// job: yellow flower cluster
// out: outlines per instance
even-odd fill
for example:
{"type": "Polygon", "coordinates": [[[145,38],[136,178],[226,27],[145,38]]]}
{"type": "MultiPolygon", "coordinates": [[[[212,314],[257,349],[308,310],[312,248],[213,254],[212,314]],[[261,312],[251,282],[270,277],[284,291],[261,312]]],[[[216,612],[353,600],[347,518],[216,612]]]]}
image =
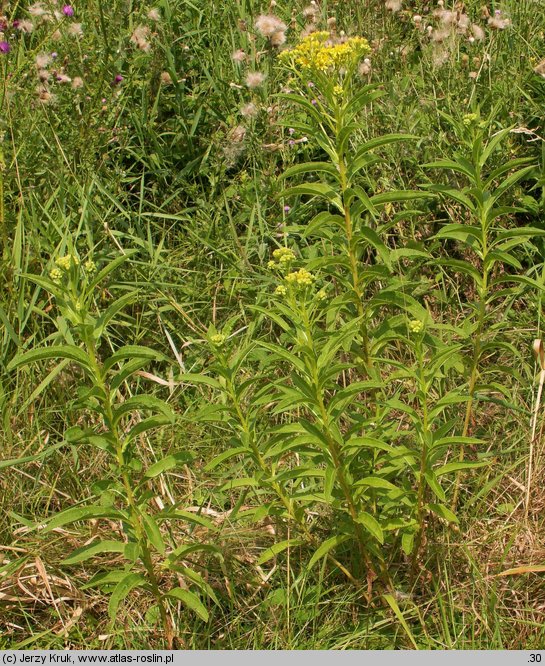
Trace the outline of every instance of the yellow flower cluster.
{"type": "Polygon", "coordinates": [[[476,113],[470,113],[463,116],[463,123],[466,127],[470,127],[476,124],[479,129],[485,129],[487,125],[486,121],[483,120],[479,121],[479,115],[476,113]]]}
{"type": "Polygon", "coordinates": [[[279,264],[283,264],[288,263],[294,260],[295,256],[294,252],[291,249],[284,247],[277,249],[273,252],[273,257],[279,264]]]}
{"type": "Polygon", "coordinates": [[[62,279],[63,274],[61,270],[59,268],[55,268],[50,271],[49,275],[52,281],[56,284],[60,284],[62,279]]]}
{"type": "Polygon", "coordinates": [[[345,68],[355,64],[371,51],[367,40],[361,37],[353,37],[339,43],[332,42],[329,31],[317,31],[303,38],[298,45],[291,49],[283,51],[280,55],[281,60],[293,63],[297,67],[303,70],[309,70],[326,72],[332,69],[345,68]]]}
{"type": "Polygon", "coordinates": [[[284,268],[296,258],[294,252],[290,249],[285,247],[281,247],[283,248],[276,249],[273,253],[274,260],[269,261],[267,265],[269,269],[284,268]]]}
{"type": "Polygon", "coordinates": [[[61,257],[57,258],[55,262],[58,268],[64,271],[68,271],[72,265],[78,266],[80,262],[78,257],[74,255],[66,255],[61,257]]]}
{"type": "Polygon", "coordinates": [[[210,339],[213,345],[218,346],[216,347],[221,347],[225,344],[226,340],[226,336],[222,333],[218,333],[211,336],[210,339]]]}
{"type": "Polygon", "coordinates": [[[315,276],[304,268],[299,269],[301,270],[289,273],[285,278],[285,279],[288,284],[293,285],[299,287],[304,287],[311,286],[315,280],[315,276]]]}
{"type": "Polygon", "coordinates": [[[410,321],[408,326],[410,331],[417,334],[422,332],[424,328],[424,325],[422,321],[418,320],[414,320],[410,321]]]}
{"type": "Polygon", "coordinates": [[[96,272],[97,268],[95,262],[91,260],[87,260],[84,265],[85,270],[89,273],[93,273],[96,272]]]}
{"type": "Polygon", "coordinates": [[[471,114],[465,114],[463,118],[463,123],[465,126],[469,126],[478,120],[478,114],[474,113],[469,113],[471,114]]]}

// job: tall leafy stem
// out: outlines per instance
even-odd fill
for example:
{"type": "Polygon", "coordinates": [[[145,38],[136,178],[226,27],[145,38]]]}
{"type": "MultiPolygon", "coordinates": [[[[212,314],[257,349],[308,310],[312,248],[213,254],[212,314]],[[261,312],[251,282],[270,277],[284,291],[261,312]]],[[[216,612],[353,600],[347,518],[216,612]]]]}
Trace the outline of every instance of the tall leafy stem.
{"type": "Polygon", "coordinates": [[[96,425],[71,427],[65,434],[65,442],[74,446],[88,443],[109,455],[111,474],[93,486],[99,502],[71,507],[54,516],[48,521],[44,532],[78,521],[105,518],[121,521],[126,540],[97,540],[74,551],[62,564],[71,566],[105,553],[120,553],[127,562],[125,568],[98,574],[88,583],[88,587],[114,584],[108,608],[112,623],[116,620],[120,604],[133,589],[141,588],[153,596],[167,645],[173,647],[175,632],[169,609],[169,602],[182,602],[204,620],[208,620],[208,611],[200,598],[201,593],[215,600],[215,594],[199,573],[177,563],[187,549],[198,550],[206,546],[166,543],[160,525],[168,520],[193,519],[172,507],[156,512],[151,509],[149,483],[166,471],[191,460],[192,456],[184,451],[173,453],[153,463],[145,469],[136,446],[142,436],[174,421],[174,413],[166,402],[153,395],[137,391],[132,396],[129,387],[136,373],[151,362],[168,363],[169,359],[160,353],[140,345],[124,345],[102,358],[98,348],[109,327],[118,320],[120,313],[138,297],[138,292],[130,291],[115,300],[102,312],[95,305],[95,291],[116,268],[129,259],[133,253],[129,252],[106,264],[99,272],[91,258],[82,265],[76,253],[58,257],[48,277],[33,275],[23,276],[54,297],[61,314],[59,318],[59,338],[65,337],[65,343],[36,348],[16,355],[7,366],[11,371],[43,360],[70,361],[79,367],[84,377],[77,391],[79,406],[86,417],[94,413],[96,425]],[[196,592],[185,587],[163,588],[162,575],[167,569],[182,574],[196,592]]]}
{"type": "MultiPolygon", "coordinates": [[[[324,211],[318,213],[302,232],[305,237],[317,236],[328,239],[340,254],[335,262],[347,272],[347,279],[339,276],[360,321],[358,355],[364,372],[371,375],[373,363],[369,330],[372,314],[366,302],[366,286],[375,279],[387,279],[391,263],[388,249],[374,228],[381,208],[393,202],[407,200],[423,194],[409,191],[368,194],[369,185],[364,172],[379,160],[376,151],[388,145],[414,138],[408,134],[390,134],[361,142],[361,134],[367,134],[368,128],[357,119],[364,109],[384,93],[375,85],[358,86],[354,80],[354,62],[344,71],[333,75],[316,70],[311,71],[292,68],[298,83],[298,91],[280,96],[285,104],[304,113],[306,120],[290,119],[284,123],[307,136],[313,145],[322,149],[330,161],[314,161],[297,164],[286,169],[281,177],[282,181],[302,175],[316,177],[320,180],[289,187],[279,194],[285,198],[308,195],[320,199],[336,212],[324,211]],[[380,262],[369,265],[361,259],[370,250],[378,256],[380,262]]],[[[322,262],[334,270],[335,256],[322,262]]]]}
{"type": "MultiPolygon", "coordinates": [[[[461,273],[473,282],[477,296],[476,304],[470,304],[471,316],[465,328],[465,336],[469,351],[467,386],[468,397],[461,432],[462,437],[466,437],[470,431],[476,393],[479,386],[480,365],[483,354],[500,348],[507,349],[516,357],[519,351],[495,333],[494,338],[487,334],[487,329],[502,328],[497,319],[497,313],[506,297],[513,292],[513,288],[504,289],[506,283],[518,283],[523,286],[540,287],[536,281],[523,274],[523,267],[513,250],[522,243],[530,243],[532,238],[545,234],[541,229],[508,225],[508,217],[524,209],[503,204],[503,199],[519,182],[530,177],[535,168],[531,158],[522,157],[507,160],[495,167],[489,166],[499,148],[507,143],[511,128],[502,129],[490,135],[491,123],[480,119],[478,112],[465,115],[461,122],[446,114],[442,114],[452,126],[461,147],[452,159],[446,159],[427,164],[428,168],[450,170],[462,176],[467,184],[461,188],[433,184],[427,188],[453,203],[469,218],[469,224],[451,222],[444,225],[436,235],[436,239],[456,241],[478,257],[478,268],[471,259],[440,259],[439,263],[461,273]],[[512,273],[497,268],[516,270],[512,273]],[[494,312],[494,321],[490,321],[494,312]]],[[[458,477],[453,498],[453,507],[457,504],[459,489],[458,477]]],[[[464,460],[465,450],[462,445],[459,456],[460,461],[464,460]]],[[[484,382],[481,387],[484,392],[491,387],[484,382]]]]}

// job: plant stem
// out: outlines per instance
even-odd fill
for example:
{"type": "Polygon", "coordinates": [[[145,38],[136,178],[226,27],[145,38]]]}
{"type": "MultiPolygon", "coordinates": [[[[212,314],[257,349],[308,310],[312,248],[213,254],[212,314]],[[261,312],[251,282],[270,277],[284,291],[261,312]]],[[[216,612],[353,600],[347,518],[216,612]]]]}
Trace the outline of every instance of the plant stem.
{"type": "MultiPolygon", "coordinates": [[[[361,285],[358,267],[358,262],[356,254],[354,250],[353,231],[353,223],[350,210],[350,206],[347,202],[347,192],[349,188],[347,173],[346,157],[343,151],[337,149],[337,156],[341,194],[343,205],[346,237],[347,241],[347,249],[350,265],[351,276],[358,315],[361,319],[360,331],[362,339],[362,357],[367,371],[369,374],[373,365],[371,357],[369,339],[365,309],[363,303],[363,289],[361,285]]],[[[342,123],[339,111],[337,114],[337,121],[336,136],[338,137],[342,129],[342,123]]]]}
{"type": "MultiPolygon", "coordinates": [[[[486,302],[488,294],[488,268],[483,268],[482,283],[479,292],[479,300],[477,326],[475,333],[468,391],[469,398],[466,407],[462,435],[463,438],[467,437],[469,432],[474,401],[475,389],[477,381],[482,341],[482,336],[486,315],[486,302]]],[[[461,478],[461,471],[459,471],[456,476],[454,492],[452,504],[452,510],[456,511],[459,493],[461,478]]],[[[483,226],[483,266],[485,264],[487,249],[485,232],[483,226]]],[[[463,462],[465,455],[465,450],[463,442],[460,447],[459,462],[463,462]]]]}
{"type": "MultiPolygon", "coordinates": [[[[316,361],[316,352],[307,310],[303,305],[301,312],[308,343],[312,350],[312,362],[308,368],[317,399],[322,430],[327,443],[338,481],[345,499],[348,510],[353,523],[361,556],[373,578],[374,568],[367,546],[368,538],[363,527],[358,521],[358,511],[356,502],[353,495],[350,483],[345,474],[342,452],[333,434],[330,421],[319,380],[318,369],[316,361]]],[[[387,585],[391,586],[391,580],[384,563],[381,558],[380,562],[381,576],[387,585]]]]}
{"type": "MultiPolygon", "coordinates": [[[[227,380],[226,385],[228,394],[233,404],[238,420],[249,445],[251,449],[256,463],[263,473],[268,477],[273,477],[273,471],[268,467],[255,442],[252,431],[250,427],[248,419],[245,415],[237,395],[235,387],[232,380],[227,380]]],[[[280,485],[273,480],[270,485],[286,509],[288,515],[288,519],[293,521],[301,530],[310,543],[317,547],[316,539],[305,523],[303,517],[298,517],[293,510],[293,504],[280,485]]],[[[328,554],[328,559],[339,568],[348,579],[357,587],[359,587],[359,582],[344,565],[339,562],[332,556],[328,554]]],[[[226,359],[221,359],[225,363],[226,359]]]]}
{"type": "Polygon", "coordinates": [[[425,377],[424,370],[424,356],[423,351],[422,338],[417,340],[417,351],[419,371],[419,389],[422,414],[422,447],[420,459],[420,465],[417,494],[416,515],[419,527],[415,545],[413,552],[411,568],[411,578],[415,579],[417,566],[424,535],[424,526],[426,493],[427,489],[425,475],[427,466],[428,454],[428,443],[430,434],[429,430],[428,395],[428,388],[425,377]]]}
{"type": "Polygon", "coordinates": [[[105,378],[103,369],[98,361],[94,341],[90,336],[84,336],[86,347],[96,384],[103,394],[103,405],[105,424],[113,438],[118,466],[120,471],[132,524],[141,552],[140,558],[145,569],[152,593],[156,600],[167,642],[168,648],[172,649],[174,636],[172,624],[168,615],[161,592],[158,578],[154,566],[141,514],[131,486],[130,478],[125,465],[124,444],[114,417],[111,401],[111,394],[105,378]]]}

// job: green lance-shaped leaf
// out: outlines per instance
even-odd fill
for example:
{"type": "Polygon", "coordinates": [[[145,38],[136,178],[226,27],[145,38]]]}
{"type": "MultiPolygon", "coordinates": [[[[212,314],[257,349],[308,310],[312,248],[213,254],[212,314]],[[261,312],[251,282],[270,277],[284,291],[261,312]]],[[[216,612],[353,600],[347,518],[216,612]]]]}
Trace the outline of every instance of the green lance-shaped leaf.
{"type": "Polygon", "coordinates": [[[421,186],[428,191],[436,194],[440,194],[457,202],[464,206],[467,210],[471,211],[476,216],[476,204],[464,192],[456,189],[445,186],[433,184],[434,185],[428,185],[426,184],[421,186]]]}
{"type": "Polygon", "coordinates": [[[77,549],[68,557],[61,561],[61,565],[70,565],[80,563],[94,557],[95,555],[105,553],[123,553],[125,548],[125,543],[109,540],[105,540],[92,543],[77,549]]]}
{"type": "Polygon", "coordinates": [[[429,510],[441,518],[451,523],[459,524],[459,521],[456,515],[449,508],[442,504],[428,503],[427,507],[429,510]]]}
{"type": "Polygon", "coordinates": [[[416,650],[420,649],[401,610],[394,597],[390,594],[386,594],[382,597],[388,604],[394,613],[414,647],[416,650]]]}
{"type": "Polygon", "coordinates": [[[438,477],[451,473],[456,472],[463,470],[467,470],[479,468],[491,464],[487,461],[471,462],[465,461],[460,462],[454,462],[448,463],[440,467],[435,470],[435,476],[438,477]]]}
{"type": "Polygon", "coordinates": [[[288,188],[282,191],[279,196],[283,198],[288,198],[294,196],[309,196],[322,198],[342,212],[343,208],[342,200],[337,192],[332,186],[325,183],[307,183],[288,188]]]}
{"type": "Polygon", "coordinates": [[[137,289],[128,293],[115,300],[96,321],[93,332],[93,337],[97,340],[101,337],[105,329],[113,318],[128,305],[136,300],[137,300],[139,293],[137,289]]]}
{"type": "Polygon", "coordinates": [[[292,547],[303,545],[305,542],[300,539],[289,539],[277,543],[272,546],[264,551],[257,561],[257,565],[262,565],[280,553],[292,547]]]}
{"type": "Polygon", "coordinates": [[[86,506],[73,507],[63,511],[52,518],[43,531],[45,533],[52,531],[54,529],[76,521],[100,518],[108,518],[120,520],[127,520],[127,515],[122,511],[113,509],[105,506],[90,505],[86,506]]]}
{"type": "Polygon", "coordinates": [[[409,134],[387,134],[370,140],[359,146],[354,156],[350,161],[348,172],[348,178],[349,182],[355,177],[360,170],[368,165],[369,161],[374,158],[369,154],[385,146],[409,140],[417,140],[419,137],[409,134]]]}
{"type": "Polygon", "coordinates": [[[61,447],[65,445],[65,442],[63,441],[49,447],[45,450],[35,455],[26,456],[19,458],[3,460],[0,460],[0,469],[18,466],[19,465],[40,460],[50,455],[61,447]]]}
{"type": "Polygon", "coordinates": [[[353,538],[351,535],[341,534],[332,537],[323,542],[315,552],[309,562],[307,569],[310,570],[321,559],[329,554],[331,550],[337,547],[348,540],[353,538]]]}
{"type": "Polygon", "coordinates": [[[23,273],[18,276],[24,278],[32,282],[41,287],[48,292],[54,296],[58,300],[63,300],[63,288],[60,286],[54,283],[49,279],[41,276],[30,274],[23,273]]]}
{"type": "Polygon", "coordinates": [[[141,359],[169,362],[169,359],[163,354],[150,348],[138,345],[126,345],[115,351],[104,363],[104,368],[107,371],[114,367],[116,363],[126,360],[141,359]]]}
{"type": "Polygon", "coordinates": [[[154,517],[144,512],[142,516],[144,527],[148,540],[161,555],[165,555],[166,548],[158,525],[154,517]]]}
{"type": "Polygon", "coordinates": [[[474,166],[466,158],[460,158],[456,160],[444,159],[422,165],[424,168],[435,169],[444,169],[451,170],[466,176],[471,182],[474,182],[476,178],[476,174],[474,166]]]}
{"type": "Polygon", "coordinates": [[[526,165],[533,160],[533,157],[524,157],[507,161],[489,173],[489,174],[483,185],[483,189],[491,189],[493,182],[507,172],[517,169],[522,166],[526,165]]]}
{"type": "Polygon", "coordinates": [[[223,560],[223,555],[220,549],[216,546],[212,544],[196,543],[191,544],[183,544],[170,553],[165,563],[166,567],[180,559],[188,558],[187,556],[195,552],[201,552],[211,554],[223,560]]]}
{"type": "Polygon", "coordinates": [[[374,195],[370,197],[370,201],[374,207],[385,205],[389,203],[399,203],[416,199],[428,199],[432,197],[429,192],[414,190],[395,190],[374,195]]]}
{"type": "Polygon", "coordinates": [[[209,519],[199,514],[181,510],[166,509],[159,514],[157,514],[158,519],[170,521],[175,520],[184,520],[192,524],[201,526],[213,531],[217,531],[219,528],[209,519]]]}
{"type": "Polygon", "coordinates": [[[123,451],[125,451],[129,444],[137,437],[150,430],[167,425],[172,425],[172,421],[170,417],[162,415],[147,418],[140,422],[138,424],[131,428],[123,444],[123,451]]]}
{"type": "Polygon", "coordinates": [[[129,360],[124,363],[119,371],[115,372],[111,370],[112,373],[110,377],[110,388],[112,392],[118,389],[124,381],[128,379],[132,375],[139,370],[144,367],[149,363],[149,360],[145,358],[134,358],[136,359],[129,360]]]}
{"type": "Polygon", "coordinates": [[[362,525],[380,544],[384,544],[384,535],[381,527],[377,520],[370,514],[366,512],[361,512],[357,515],[356,522],[362,525]]]}
{"type": "Polygon", "coordinates": [[[88,288],[90,292],[103,281],[102,280],[138,252],[137,248],[127,251],[122,255],[109,263],[102,269],[98,272],[94,278],[90,282],[88,288]]]}
{"type": "Polygon", "coordinates": [[[263,342],[259,342],[258,344],[269,351],[288,362],[290,364],[304,375],[306,374],[306,367],[304,361],[282,347],[278,345],[263,342]]]}
{"type": "Polygon", "coordinates": [[[379,490],[384,490],[388,492],[394,491],[399,493],[399,490],[394,484],[387,480],[383,478],[376,476],[370,476],[364,478],[360,480],[355,483],[355,487],[366,487],[379,490]]]}
{"type": "Polygon", "coordinates": [[[174,564],[167,567],[171,570],[182,575],[186,579],[196,584],[198,588],[219,606],[220,603],[212,587],[205,580],[202,575],[191,568],[178,564],[174,564]]]}
{"type": "Polygon", "coordinates": [[[365,86],[355,95],[351,98],[343,111],[343,120],[344,124],[350,123],[357,115],[361,113],[363,109],[377,99],[386,94],[386,91],[380,89],[374,84],[370,84],[365,86]]]}
{"type": "Polygon", "coordinates": [[[90,372],[89,363],[89,358],[84,350],[73,345],[59,345],[57,346],[45,347],[37,348],[22,354],[18,354],[8,363],[7,368],[8,371],[27,365],[43,360],[56,359],[68,359],[74,361],[84,369],[90,372]]]}
{"type": "Polygon", "coordinates": [[[198,385],[202,384],[213,388],[223,390],[222,386],[218,380],[212,377],[203,374],[191,373],[187,373],[182,375],[177,379],[182,383],[193,384],[198,385]]]}
{"type": "Polygon", "coordinates": [[[146,579],[143,575],[136,573],[127,573],[117,584],[112,593],[108,606],[108,612],[109,616],[112,621],[116,619],[118,608],[119,606],[133,589],[140,587],[147,587],[147,583],[146,579]]]}
{"type": "Polygon", "coordinates": [[[185,464],[192,461],[193,457],[189,452],[183,451],[169,455],[165,457],[153,464],[146,470],[145,475],[146,478],[153,478],[161,474],[182,464],[185,464]]]}
{"type": "Polygon", "coordinates": [[[353,235],[358,244],[367,245],[373,247],[384,264],[390,269],[392,268],[390,251],[384,243],[377,232],[369,227],[362,227],[353,235]]]}
{"type": "Polygon", "coordinates": [[[175,416],[171,407],[164,401],[154,396],[146,394],[142,394],[131,397],[124,401],[113,413],[113,421],[115,426],[122,417],[136,410],[148,410],[160,413],[172,422],[174,422],[175,416]]]}
{"type": "Polygon", "coordinates": [[[292,166],[287,169],[280,175],[279,179],[282,180],[303,174],[324,172],[330,174],[338,183],[339,179],[339,173],[335,166],[329,162],[307,162],[292,166]]]}
{"type": "Polygon", "coordinates": [[[175,599],[181,601],[185,606],[191,610],[206,623],[209,619],[209,615],[208,611],[199,598],[193,593],[188,590],[186,590],[179,587],[178,588],[174,588],[165,594],[165,598],[175,599]]]}
{"type": "Polygon", "coordinates": [[[204,467],[204,471],[211,471],[224,462],[236,456],[243,454],[247,454],[252,451],[246,446],[241,446],[239,447],[235,447],[223,452],[214,458],[204,467]]]}
{"type": "Polygon", "coordinates": [[[482,228],[475,226],[454,223],[450,223],[443,226],[433,238],[436,239],[449,239],[458,241],[470,246],[474,246],[476,242],[482,247],[482,228]]]}
{"type": "Polygon", "coordinates": [[[445,502],[446,500],[445,492],[439,483],[435,475],[432,471],[427,471],[424,473],[424,477],[428,486],[430,487],[433,492],[441,501],[441,502],[445,502]]]}
{"type": "Polygon", "coordinates": [[[494,191],[493,196],[493,200],[496,201],[507,191],[520,181],[524,179],[529,176],[531,172],[535,170],[535,166],[531,165],[523,168],[504,179],[500,184],[494,191]]]}

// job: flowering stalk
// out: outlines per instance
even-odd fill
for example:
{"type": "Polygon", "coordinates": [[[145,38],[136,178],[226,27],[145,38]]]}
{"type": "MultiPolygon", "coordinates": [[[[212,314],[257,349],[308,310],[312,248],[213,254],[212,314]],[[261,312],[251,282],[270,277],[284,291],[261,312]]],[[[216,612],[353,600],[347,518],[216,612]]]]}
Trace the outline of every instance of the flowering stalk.
{"type": "Polygon", "coordinates": [[[389,251],[372,225],[381,206],[414,197],[414,192],[390,192],[385,194],[369,195],[366,191],[365,169],[377,160],[374,151],[388,144],[413,138],[409,135],[385,135],[357,145],[356,133],[368,129],[358,120],[363,108],[382,94],[374,85],[354,86],[355,74],[363,59],[370,51],[367,41],[360,37],[338,39],[326,32],[316,32],[303,39],[299,44],[281,54],[281,61],[301,84],[299,93],[284,95],[285,100],[298,106],[307,113],[307,123],[292,123],[294,128],[298,127],[329,157],[329,162],[308,162],[288,168],[281,178],[314,173],[322,180],[290,187],[281,196],[309,195],[324,199],[329,208],[339,213],[320,212],[310,224],[307,233],[330,234],[341,253],[338,264],[349,274],[342,282],[349,295],[359,321],[358,361],[364,374],[373,376],[373,364],[368,327],[373,313],[371,307],[365,304],[365,284],[376,278],[375,266],[368,267],[360,260],[366,250],[372,250],[388,268],[390,262],[389,251]]]}
{"type": "MultiPolygon", "coordinates": [[[[155,396],[139,393],[123,399],[122,388],[132,375],[153,360],[168,360],[160,354],[144,347],[131,345],[119,348],[102,361],[97,354],[98,342],[118,313],[138,296],[129,292],[116,300],[103,312],[96,312],[93,302],[96,288],[114,269],[129,258],[130,252],[98,270],[93,261],[88,259],[82,266],[76,253],[57,258],[48,278],[29,275],[25,276],[53,295],[65,321],[70,324],[75,339],[81,342],[40,347],[15,357],[7,368],[18,368],[43,359],[67,359],[79,366],[91,387],[84,385],[80,387],[82,407],[98,416],[100,425],[97,429],[76,426],[65,433],[66,441],[92,444],[111,456],[113,475],[104,480],[106,494],[98,504],[78,505],[56,515],[48,523],[45,531],[79,520],[105,518],[122,521],[127,541],[96,541],[77,550],[62,562],[66,566],[89,559],[99,552],[120,552],[130,565],[112,573],[117,584],[111,596],[108,611],[113,623],[116,619],[119,604],[133,588],[143,588],[152,595],[159,613],[167,645],[171,649],[174,639],[174,632],[167,605],[169,597],[183,602],[204,620],[208,620],[208,612],[198,597],[186,588],[161,589],[159,569],[178,571],[176,562],[185,545],[168,553],[159,524],[169,515],[166,509],[163,516],[148,509],[149,494],[142,491],[152,479],[181,462],[187,462],[191,458],[185,451],[165,457],[144,470],[136,454],[135,443],[144,433],[163,425],[172,424],[174,415],[169,405],[155,396]],[[121,498],[120,507],[113,503],[112,494],[121,498]],[[156,551],[161,557],[157,564],[152,551],[156,551]],[[134,412],[140,416],[134,425],[134,412]],[[152,412],[151,416],[143,418],[144,412],[152,412]],[[144,572],[138,570],[137,563],[141,563],[144,572]]],[[[213,593],[199,575],[185,567],[184,572],[193,583],[213,597],[213,593]]]]}
{"type": "MultiPolygon", "coordinates": [[[[214,368],[224,380],[224,390],[230,402],[232,409],[232,413],[241,431],[241,442],[250,449],[253,462],[262,474],[260,481],[265,487],[269,487],[277,496],[285,510],[288,521],[294,524],[310,545],[319,546],[316,536],[311,532],[306,522],[306,516],[305,512],[297,508],[287,492],[275,478],[277,471],[274,467],[268,464],[265,457],[261,452],[257,441],[254,427],[250,421],[256,417],[249,414],[242,403],[240,392],[235,383],[236,370],[230,362],[225,348],[226,336],[220,333],[213,333],[209,337],[217,358],[217,362],[214,368]]],[[[337,566],[352,583],[359,587],[359,583],[348,569],[330,554],[327,554],[328,559],[337,566]]],[[[293,255],[289,250],[284,248],[276,252],[276,257],[289,261],[293,255]]],[[[298,279],[291,281],[295,284],[309,274],[302,270],[296,274],[298,279]]],[[[211,466],[215,465],[213,460],[211,466]]]]}
{"type": "MultiPolygon", "coordinates": [[[[474,283],[478,297],[468,342],[471,349],[468,378],[467,401],[461,435],[462,441],[458,461],[462,467],[465,456],[464,441],[469,434],[476,393],[480,362],[484,348],[505,348],[507,343],[495,333],[495,342],[484,338],[486,324],[489,318],[488,309],[506,294],[505,283],[533,283],[527,276],[512,274],[505,270],[496,270],[507,265],[522,270],[519,260],[512,254],[513,248],[533,237],[544,234],[542,230],[525,227],[509,228],[498,223],[507,216],[520,210],[516,207],[503,205],[502,200],[505,194],[534,169],[534,165],[528,165],[528,158],[512,159],[502,163],[494,169],[487,169],[487,163],[496,150],[509,135],[510,129],[500,130],[487,140],[488,122],[482,120],[477,112],[464,115],[461,122],[447,115],[457,134],[463,149],[454,158],[430,163],[428,167],[449,169],[464,177],[468,184],[465,188],[454,188],[433,184],[429,189],[439,193],[465,210],[472,222],[468,224],[449,223],[442,227],[435,238],[450,239],[465,245],[480,258],[481,266],[479,271],[467,260],[439,260],[441,264],[452,267],[469,277],[474,283]]],[[[453,508],[457,506],[461,474],[457,474],[452,503],[453,508]]]]}
{"type": "Polygon", "coordinates": [[[417,495],[415,512],[418,528],[414,549],[411,569],[414,577],[418,561],[425,531],[426,499],[427,487],[426,474],[428,470],[428,463],[429,449],[432,442],[432,434],[430,428],[429,416],[428,393],[430,386],[430,381],[426,374],[426,360],[423,342],[424,328],[423,323],[417,320],[412,320],[409,325],[410,331],[416,336],[415,345],[415,351],[417,363],[417,396],[419,404],[419,411],[421,419],[418,430],[421,448],[417,486],[417,495]]]}
{"type": "Polygon", "coordinates": [[[151,547],[146,532],[141,512],[133,492],[132,481],[129,475],[126,456],[129,444],[119,431],[118,422],[115,418],[112,406],[112,395],[106,379],[106,373],[103,366],[97,358],[95,341],[86,329],[85,322],[85,315],[82,316],[80,335],[86,348],[95,386],[99,389],[97,393],[104,416],[104,423],[113,442],[118,468],[120,472],[130,517],[130,523],[141,551],[141,560],[147,574],[152,594],[157,604],[169,649],[172,649],[174,637],[173,627],[164,602],[164,596],[161,591],[158,576],[156,572],[151,553],[151,547]]]}

